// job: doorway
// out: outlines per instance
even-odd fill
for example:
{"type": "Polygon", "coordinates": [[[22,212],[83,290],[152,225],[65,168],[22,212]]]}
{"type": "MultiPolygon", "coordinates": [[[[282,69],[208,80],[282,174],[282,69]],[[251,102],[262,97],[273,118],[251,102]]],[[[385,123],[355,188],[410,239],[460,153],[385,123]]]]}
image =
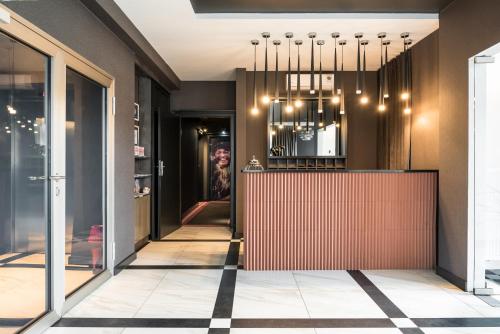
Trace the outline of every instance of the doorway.
{"type": "Polygon", "coordinates": [[[500,75],[500,43],[490,49],[486,50],[470,60],[471,91],[469,121],[469,237],[469,277],[473,277],[472,284],[468,289],[479,295],[500,295],[500,148],[498,144],[500,140],[500,75]]]}
{"type": "Polygon", "coordinates": [[[234,203],[233,199],[234,189],[234,158],[232,117],[228,115],[208,115],[204,113],[181,113],[180,123],[181,133],[180,151],[181,213],[181,223],[183,231],[196,231],[197,237],[208,237],[216,231],[217,234],[226,234],[229,238],[232,237],[234,220],[232,218],[234,203]]]}

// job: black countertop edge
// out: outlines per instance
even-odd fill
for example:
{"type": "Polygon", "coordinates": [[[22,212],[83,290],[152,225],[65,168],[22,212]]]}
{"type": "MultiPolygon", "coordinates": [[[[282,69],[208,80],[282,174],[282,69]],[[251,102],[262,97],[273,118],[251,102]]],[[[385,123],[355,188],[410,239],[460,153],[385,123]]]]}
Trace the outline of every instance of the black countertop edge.
{"type": "Polygon", "coordinates": [[[302,170],[298,169],[270,169],[272,170],[251,171],[247,171],[243,170],[240,172],[247,173],[307,173],[438,173],[438,170],[375,170],[360,170],[338,169],[317,169],[319,170],[305,169],[302,170]]]}

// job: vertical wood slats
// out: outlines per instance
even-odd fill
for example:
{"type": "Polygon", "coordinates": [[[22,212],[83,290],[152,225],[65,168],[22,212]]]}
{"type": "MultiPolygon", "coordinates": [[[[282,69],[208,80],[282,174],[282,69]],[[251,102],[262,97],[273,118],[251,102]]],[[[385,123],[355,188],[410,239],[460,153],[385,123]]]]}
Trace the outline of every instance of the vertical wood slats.
{"type": "Polygon", "coordinates": [[[244,267],[248,270],[324,270],[357,269],[431,269],[435,263],[435,249],[437,172],[401,173],[368,172],[364,173],[318,173],[282,172],[276,173],[245,173],[244,234],[244,267]]]}

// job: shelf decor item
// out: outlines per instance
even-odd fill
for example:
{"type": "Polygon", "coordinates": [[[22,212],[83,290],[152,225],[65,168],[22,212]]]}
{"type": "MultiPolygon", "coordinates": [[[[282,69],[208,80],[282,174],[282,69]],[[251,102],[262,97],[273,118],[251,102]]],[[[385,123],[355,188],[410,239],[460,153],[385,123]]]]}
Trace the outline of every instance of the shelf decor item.
{"type": "Polygon", "coordinates": [[[140,107],[138,103],[134,103],[134,117],[133,117],[136,122],[139,122],[140,120],[140,107]]]}

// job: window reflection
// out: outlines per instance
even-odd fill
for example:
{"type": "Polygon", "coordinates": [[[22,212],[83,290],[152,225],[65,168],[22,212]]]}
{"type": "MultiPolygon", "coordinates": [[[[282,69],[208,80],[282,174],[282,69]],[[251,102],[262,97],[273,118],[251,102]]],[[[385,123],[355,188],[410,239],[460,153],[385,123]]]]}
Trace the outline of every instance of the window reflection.
{"type": "Polygon", "coordinates": [[[44,55],[0,33],[0,297],[0,333],[12,333],[46,311],[48,302],[47,275],[48,271],[47,256],[48,243],[47,236],[47,193],[48,166],[47,149],[47,108],[48,92],[47,88],[48,58],[44,55]]]}
{"type": "Polygon", "coordinates": [[[67,264],[65,272],[66,282],[66,294],[70,293],[104,270],[104,235],[103,231],[104,221],[104,186],[103,179],[104,167],[103,163],[104,95],[104,88],[95,82],[68,68],[67,72],[66,119],[66,250],[67,264]]]}

